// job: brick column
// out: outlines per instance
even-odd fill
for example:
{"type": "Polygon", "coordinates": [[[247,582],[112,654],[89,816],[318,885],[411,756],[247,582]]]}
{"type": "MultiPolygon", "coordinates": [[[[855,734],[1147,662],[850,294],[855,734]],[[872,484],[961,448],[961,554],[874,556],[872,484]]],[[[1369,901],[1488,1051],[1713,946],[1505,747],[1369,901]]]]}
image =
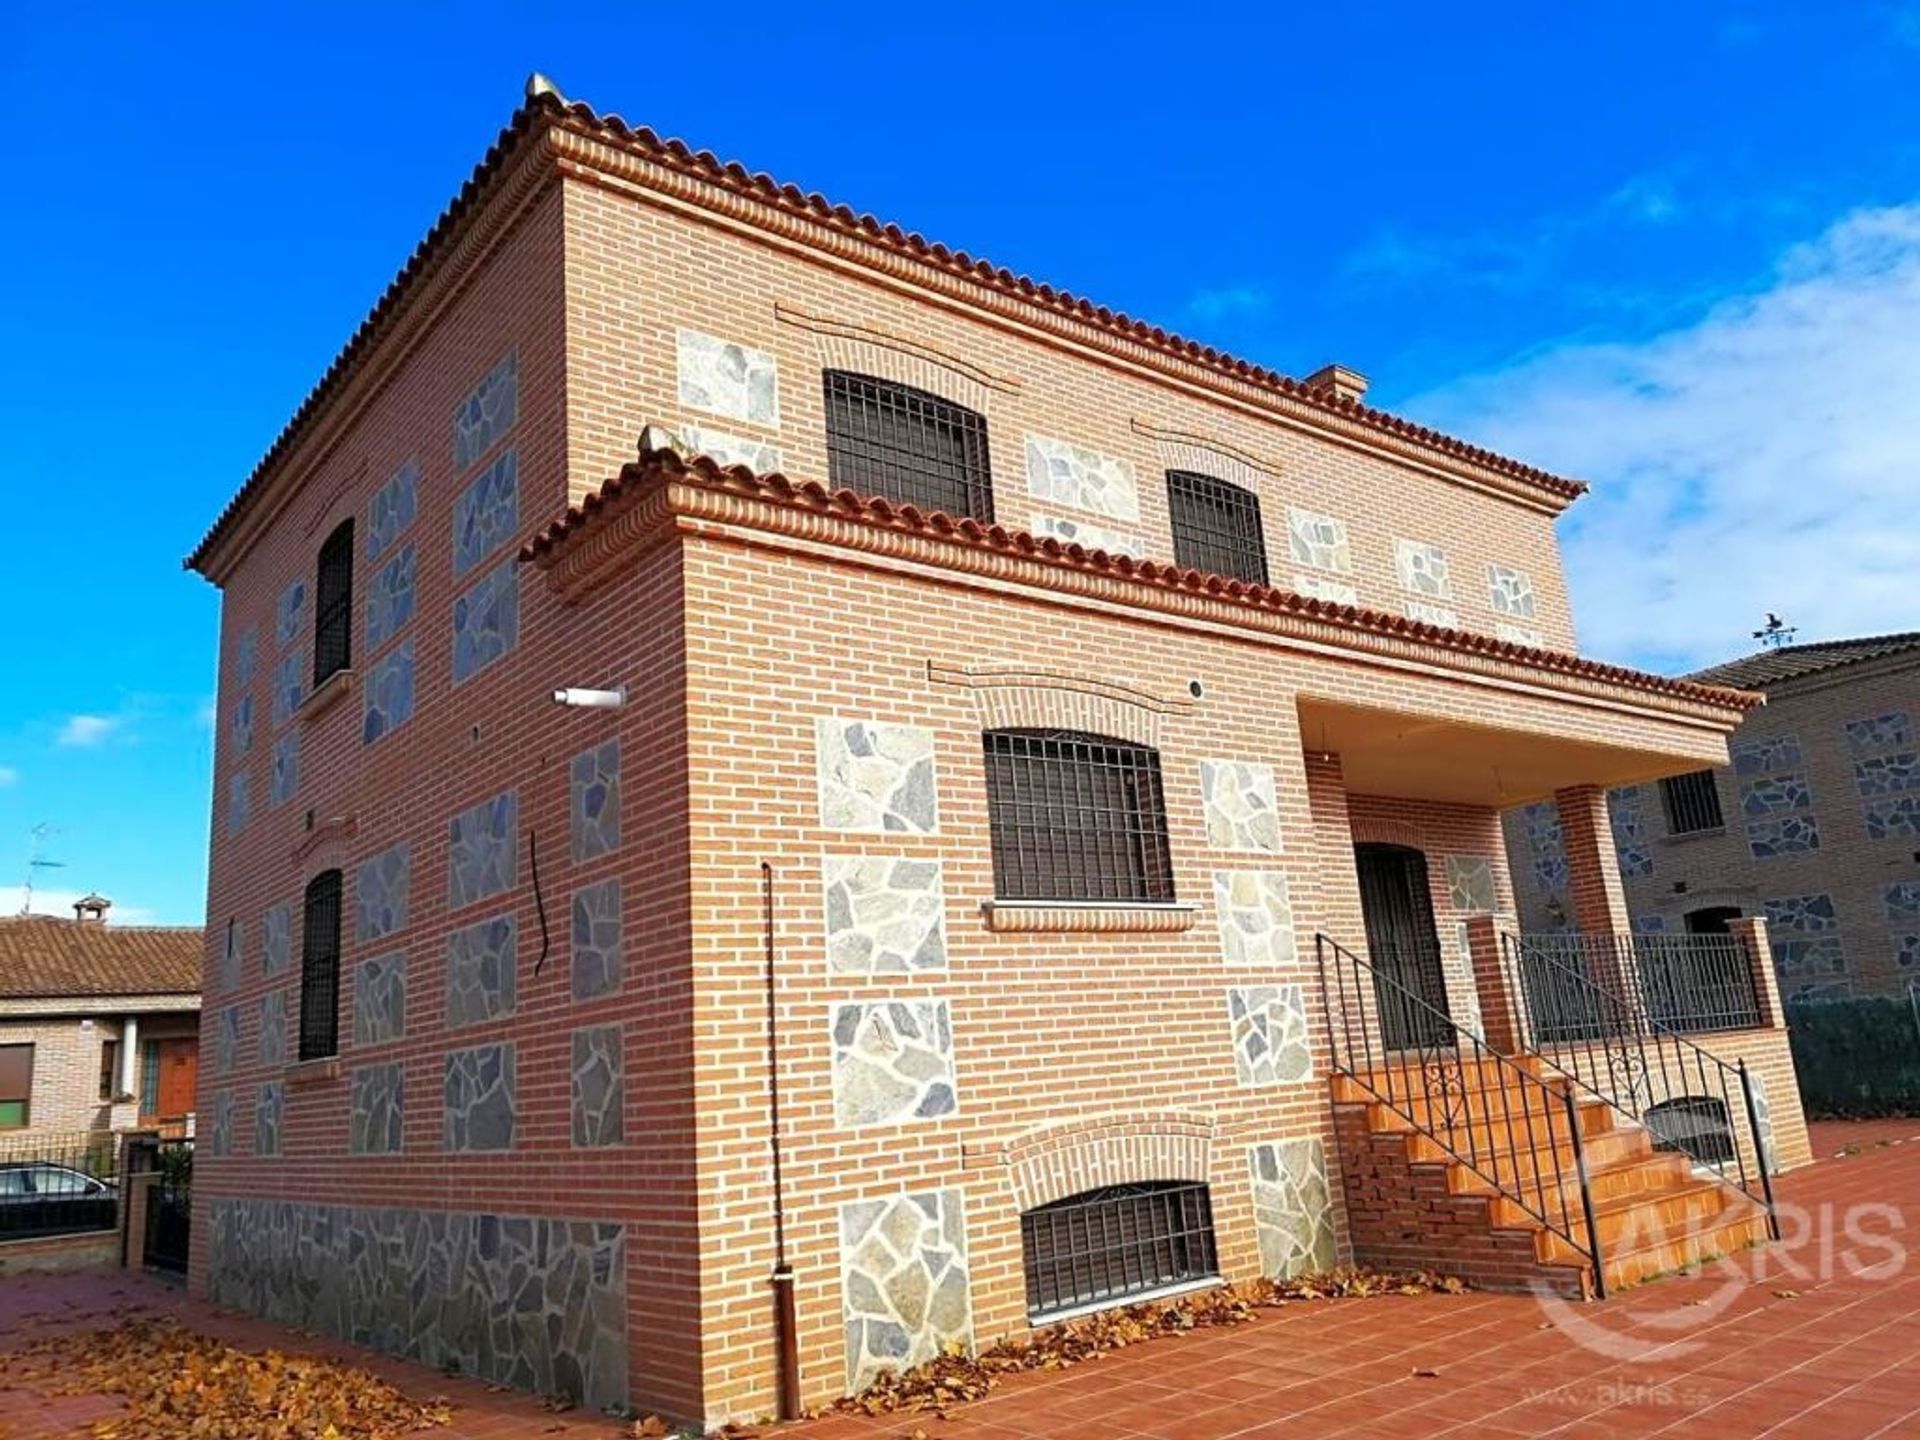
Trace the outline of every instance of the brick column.
{"type": "Polygon", "coordinates": [[[1570,900],[1577,929],[1584,934],[1626,935],[1630,930],[1630,918],[1618,867],[1605,791],[1598,786],[1584,785],[1558,790],[1556,796],[1569,875],[1570,900]]]}
{"type": "MultiPolygon", "coordinates": [[[[1310,887],[1295,899],[1295,912],[1303,953],[1307,953],[1313,938],[1299,919],[1310,914],[1312,926],[1363,960],[1368,955],[1342,761],[1338,754],[1307,750],[1302,758],[1313,830],[1312,845],[1317,862],[1310,887]]],[[[1362,1063],[1369,1043],[1376,1055],[1382,1052],[1372,985],[1361,983],[1330,959],[1328,972],[1323,978],[1337,996],[1344,992],[1346,1011],[1342,1014],[1336,998],[1333,1019],[1336,1041],[1349,1063],[1362,1063]]],[[[1309,1003],[1309,1022],[1318,1028],[1327,1025],[1325,1006],[1309,1003]]]]}
{"type": "Polygon", "coordinates": [[[1762,916],[1745,916],[1729,921],[1729,931],[1742,948],[1749,966],[1760,1017],[1760,1028],[1784,1029],[1786,1024],[1783,1005],[1779,991],[1777,974],[1771,951],[1766,919],[1762,916]]]}
{"type": "Polygon", "coordinates": [[[1514,993],[1502,951],[1502,940],[1496,918],[1488,913],[1467,916],[1465,924],[1472,974],[1478,996],[1483,1034],[1490,1046],[1505,1053],[1517,1053],[1525,1047],[1518,998],[1514,993]]]}

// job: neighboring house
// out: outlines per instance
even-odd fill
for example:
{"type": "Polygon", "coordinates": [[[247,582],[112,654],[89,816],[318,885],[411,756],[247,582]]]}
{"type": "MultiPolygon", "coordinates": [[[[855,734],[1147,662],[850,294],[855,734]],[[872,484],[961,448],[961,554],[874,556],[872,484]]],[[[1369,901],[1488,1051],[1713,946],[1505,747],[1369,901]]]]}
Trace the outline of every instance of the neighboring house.
{"type": "MultiPolygon", "coordinates": [[[[1686,677],[1692,681],[1764,692],[1768,704],[1750,713],[1731,742],[1731,764],[1614,791],[1609,797],[1612,832],[1636,930],[1653,935],[1719,931],[1731,917],[1756,916],[1768,920],[1781,991],[1788,999],[1818,1000],[1870,994],[1906,995],[1920,971],[1920,632],[1770,648],[1686,677]]],[[[1535,930],[1565,927],[1571,919],[1557,813],[1549,802],[1514,812],[1507,827],[1523,921],[1535,930]]]]}
{"type": "MultiPolygon", "coordinates": [[[[1715,763],[1753,697],[1577,658],[1553,523],[1583,487],[1364,406],[1360,376],[1335,366],[1299,382],[1241,363],[624,125],[539,86],[189,561],[223,590],[207,1000],[191,1283],[216,1299],[508,1382],[711,1421],[824,1400],[941,1349],[1180,1286],[1411,1253],[1491,1283],[1581,1286],[1753,1239],[1756,1211],[1710,1184],[1688,1230],[1593,1266],[1507,1212],[1527,1203],[1414,1186],[1385,1152],[1419,1135],[1369,1135],[1390,1106],[1328,1103],[1328,1086],[1381,1083],[1357,1049],[1429,1052],[1411,1080],[1541,1082],[1462,1062],[1476,1031],[1506,1049],[1523,1042],[1492,916],[1513,913],[1501,808],[1558,795],[1583,927],[1601,941],[1627,930],[1604,793],[1715,763]],[[1328,975],[1367,974],[1378,1000],[1322,988],[1328,975]]],[[[1751,926],[1741,1027],[1699,1038],[1766,1081],[1776,1163],[1809,1158],[1762,936],[1751,926]]],[[[1696,1185],[1690,1166],[1628,1123],[1602,1145],[1611,1166],[1660,1166],[1659,1184],[1696,1185]]],[[[1743,1156],[1769,1133],[1712,1101],[1743,1156]]],[[[1609,1243],[1641,1193],[1629,1184],[1609,1203],[1609,1243]]]]}
{"type": "Polygon", "coordinates": [[[10,1150],[39,1137],[188,1124],[194,1107],[202,937],[200,929],[114,925],[105,918],[110,902],[93,895],[76,904],[74,920],[35,915],[0,919],[0,1148],[10,1150]]]}

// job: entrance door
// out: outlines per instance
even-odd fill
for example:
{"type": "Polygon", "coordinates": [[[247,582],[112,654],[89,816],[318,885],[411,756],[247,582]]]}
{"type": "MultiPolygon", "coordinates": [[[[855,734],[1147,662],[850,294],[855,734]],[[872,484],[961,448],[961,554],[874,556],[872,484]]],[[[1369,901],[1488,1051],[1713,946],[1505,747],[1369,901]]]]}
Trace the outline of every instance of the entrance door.
{"type": "Polygon", "coordinates": [[[143,1098],[143,1121],[177,1120],[192,1112],[196,1105],[197,1039],[187,1037],[149,1042],[153,1080],[151,1096],[143,1098]]]}
{"type": "Polygon", "coordinates": [[[1375,984],[1383,1039],[1388,1050],[1450,1044],[1452,1035],[1437,932],[1431,904],[1426,858],[1422,852],[1405,846],[1369,843],[1354,847],[1368,947],[1377,974],[1375,984]]]}

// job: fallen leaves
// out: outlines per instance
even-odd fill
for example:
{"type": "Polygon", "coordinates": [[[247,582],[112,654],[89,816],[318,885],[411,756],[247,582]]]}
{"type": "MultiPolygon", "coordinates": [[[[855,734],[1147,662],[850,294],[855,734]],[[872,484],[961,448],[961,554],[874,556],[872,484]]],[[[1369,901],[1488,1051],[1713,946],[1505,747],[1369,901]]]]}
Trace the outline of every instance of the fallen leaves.
{"type": "Polygon", "coordinates": [[[394,1440],[415,1430],[450,1424],[451,1408],[442,1400],[416,1402],[365,1370],[319,1357],[241,1350],[168,1321],[132,1319],[114,1328],[38,1339],[0,1359],[0,1381],[51,1396],[106,1393],[124,1400],[127,1416],[96,1422],[90,1430],[96,1440],[394,1440]]]}
{"type": "Polygon", "coordinates": [[[1296,1302],[1400,1294],[1461,1293],[1467,1288],[1463,1281],[1431,1272],[1385,1272],[1345,1266],[1336,1270],[1279,1281],[1258,1280],[1098,1313],[999,1342],[972,1356],[958,1346],[909,1371],[885,1374],[863,1393],[839,1401],[835,1409],[874,1416],[900,1411],[929,1412],[942,1417],[949,1407],[986,1397],[1003,1374],[1060,1369],[1145,1340],[1252,1320],[1262,1310],[1296,1302]]]}

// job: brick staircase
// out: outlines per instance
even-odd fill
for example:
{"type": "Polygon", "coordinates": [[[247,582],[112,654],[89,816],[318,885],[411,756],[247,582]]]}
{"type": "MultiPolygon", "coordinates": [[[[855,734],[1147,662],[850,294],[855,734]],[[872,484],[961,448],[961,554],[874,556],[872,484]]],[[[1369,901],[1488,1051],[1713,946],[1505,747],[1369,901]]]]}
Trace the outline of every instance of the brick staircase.
{"type": "Polygon", "coordinates": [[[1768,1213],[1737,1186],[1695,1167],[1684,1153],[1656,1150],[1650,1132],[1605,1102],[1576,1091],[1569,1109],[1566,1080],[1535,1055],[1506,1056],[1490,1053],[1450,1057],[1444,1066],[1413,1060],[1336,1074],[1330,1081],[1355,1258],[1379,1266],[1441,1269],[1488,1289],[1547,1288],[1574,1298],[1606,1293],[1767,1241],[1768,1213]],[[1589,1255],[1588,1200],[1603,1284],[1596,1287],[1589,1255]],[[1588,1181],[1584,1197],[1578,1165],[1583,1157],[1588,1181]],[[1571,1129],[1577,1123],[1580,1143],[1577,1156],[1571,1129]]]}

